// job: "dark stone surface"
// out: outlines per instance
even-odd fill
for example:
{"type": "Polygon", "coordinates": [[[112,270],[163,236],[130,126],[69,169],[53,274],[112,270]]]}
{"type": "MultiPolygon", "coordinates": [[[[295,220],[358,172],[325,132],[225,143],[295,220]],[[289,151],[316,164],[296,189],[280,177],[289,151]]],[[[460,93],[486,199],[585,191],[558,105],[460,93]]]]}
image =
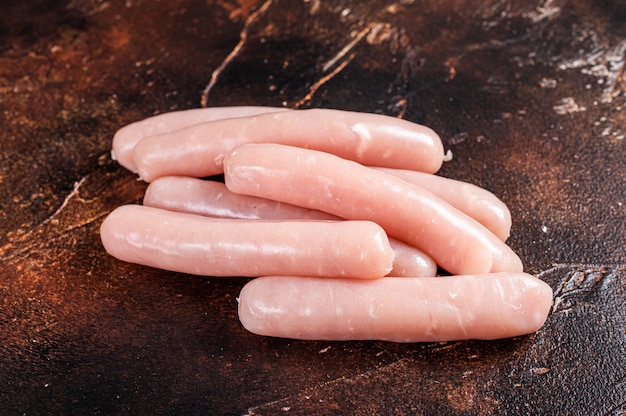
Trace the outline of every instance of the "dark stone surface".
{"type": "Polygon", "coordinates": [[[0,414],[459,414],[507,414],[618,415],[626,413],[626,149],[626,8],[620,0],[522,1],[304,1],[204,0],[146,1],[61,0],[21,2],[10,0],[0,7],[0,414]],[[539,275],[555,288],[555,304],[545,326],[535,335],[502,341],[404,345],[379,342],[306,342],[258,337],[243,331],[236,318],[236,297],[246,279],[197,278],[121,263],[104,254],[97,231],[103,217],[117,205],[140,200],[145,186],[109,159],[110,140],[117,127],[156,113],[202,106],[254,104],[339,108],[396,115],[426,124],[438,131],[455,158],[440,173],[487,187],[510,205],[515,222],[509,244],[520,254],[528,271],[539,275]]]}

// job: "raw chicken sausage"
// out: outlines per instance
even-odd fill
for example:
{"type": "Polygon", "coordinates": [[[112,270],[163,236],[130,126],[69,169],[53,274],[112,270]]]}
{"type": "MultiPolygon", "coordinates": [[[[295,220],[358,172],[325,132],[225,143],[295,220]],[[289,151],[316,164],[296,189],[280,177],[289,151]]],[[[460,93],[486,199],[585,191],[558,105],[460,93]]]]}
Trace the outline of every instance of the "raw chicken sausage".
{"type": "Polygon", "coordinates": [[[495,234],[504,242],[509,236],[511,227],[511,215],[507,206],[493,194],[485,189],[472,184],[435,175],[409,170],[386,168],[377,168],[380,170],[393,175],[425,189],[439,197],[476,220],[495,234]]]}
{"type": "Polygon", "coordinates": [[[521,260],[505,243],[476,221],[433,194],[394,176],[327,153],[276,144],[249,144],[240,147],[227,156],[224,163],[226,185],[233,192],[267,198],[326,212],[348,219],[371,220],[382,226],[391,237],[397,238],[426,252],[443,268],[452,274],[478,274],[494,272],[520,272],[523,268],[521,260]]]}
{"type": "Polygon", "coordinates": [[[137,205],[127,205],[115,209],[104,221],[101,227],[101,239],[106,250],[115,257],[121,260],[173,271],[199,275],[220,276],[256,276],[272,274],[334,276],[357,278],[374,278],[383,276],[391,271],[394,253],[382,228],[374,223],[366,221],[257,221],[220,219],[191,214],[175,212],[137,205]]]}
{"type": "Polygon", "coordinates": [[[147,186],[143,200],[144,205],[175,211],[192,213],[219,218],[229,218],[267,220],[301,219],[340,220],[337,216],[323,212],[257,197],[232,193],[226,187],[224,183],[188,177],[168,176],[158,178],[147,186]]]}
{"type": "Polygon", "coordinates": [[[368,165],[418,170],[433,173],[439,169],[443,160],[443,146],[437,134],[427,127],[389,116],[324,109],[274,112],[241,118],[219,120],[195,125],[169,133],[144,138],[135,145],[133,156],[140,177],[148,183],[161,176],[177,175],[182,176],[204,177],[223,173],[222,161],[226,154],[245,143],[279,143],[314,149],[330,153],[368,165]]]}
{"type": "Polygon", "coordinates": [[[395,253],[392,270],[385,276],[394,277],[433,277],[437,275],[437,264],[433,258],[415,247],[389,236],[389,242],[395,253]]]}
{"type": "Polygon", "coordinates": [[[136,144],[145,137],[171,132],[197,124],[221,119],[242,117],[264,113],[280,111],[287,111],[287,109],[273,107],[247,106],[239,107],[220,107],[191,109],[160,114],[128,125],[118,130],[114,136],[112,146],[112,158],[129,170],[136,173],[137,168],[133,160],[133,150],[136,144]]]}
{"type": "Polygon", "coordinates": [[[261,277],[246,284],[240,293],[238,310],[241,323],[250,332],[261,335],[300,339],[331,340],[382,340],[398,342],[422,342],[479,339],[487,340],[518,336],[534,332],[543,325],[552,303],[552,290],[547,284],[532,276],[522,273],[496,273],[484,275],[431,278],[386,278],[366,280],[301,277],[261,277]]]}
{"type": "MultiPolygon", "coordinates": [[[[340,220],[340,218],[324,212],[305,208],[257,197],[237,194],[230,192],[223,183],[185,177],[168,177],[159,177],[147,187],[143,201],[144,205],[174,211],[192,213],[220,218],[268,220],[311,219],[340,220]]],[[[432,258],[414,247],[410,246],[390,237],[389,241],[395,253],[392,270],[387,276],[412,276],[416,277],[436,275],[437,265],[432,258]]]]}

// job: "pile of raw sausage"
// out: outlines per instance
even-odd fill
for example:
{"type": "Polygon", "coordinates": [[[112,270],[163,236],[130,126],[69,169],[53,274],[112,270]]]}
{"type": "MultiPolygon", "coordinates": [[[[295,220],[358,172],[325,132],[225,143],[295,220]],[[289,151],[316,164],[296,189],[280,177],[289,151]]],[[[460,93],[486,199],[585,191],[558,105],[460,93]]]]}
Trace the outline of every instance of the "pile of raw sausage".
{"type": "Polygon", "coordinates": [[[443,143],[431,129],[403,120],[386,116],[325,109],[295,110],[261,107],[226,107],[166,113],[126,126],[115,134],[112,154],[119,163],[149,183],[142,205],[125,205],[113,211],[101,225],[101,239],[108,253],[122,260],[173,271],[206,276],[255,276],[242,290],[239,297],[239,317],[244,327],[255,334],[303,339],[351,340],[373,339],[406,342],[504,338],[531,333],[543,325],[553,300],[550,286],[523,271],[520,259],[505,243],[512,225],[509,210],[494,194],[475,186],[434,175],[443,162],[443,143]],[[222,173],[225,182],[204,179],[222,173]],[[453,275],[438,277],[438,269],[453,275]]]}

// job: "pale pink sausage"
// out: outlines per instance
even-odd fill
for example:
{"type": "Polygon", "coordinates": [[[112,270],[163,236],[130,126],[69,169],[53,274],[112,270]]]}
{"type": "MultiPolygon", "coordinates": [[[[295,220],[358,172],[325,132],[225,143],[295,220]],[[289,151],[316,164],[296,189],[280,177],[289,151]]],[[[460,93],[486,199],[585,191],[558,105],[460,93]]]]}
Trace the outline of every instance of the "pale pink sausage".
{"type": "MultiPolygon", "coordinates": [[[[223,183],[186,177],[172,177],[168,176],[158,178],[147,187],[143,201],[144,205],[174,211],[192,213],[221,218],[271,220],[310,219],[341,220],[336,216],[320,211],[314,210],[257,197],[237,194],[230,192],[223,183]]],[[[437,266],[432,257],[413,247],[390,237],[389,241],[395,253],[392,271],[387,275],[400,277],[409,276],[436,276],[437,266]]]]}
{"type": "Polygon", "coordinates": [[[136,166],[133,160],[133,150],[136,144],[145,137],[171,132],[197,124],[221,119],[241,117],[257,114],[288,110],[284,108],[252,106],[231,107],[221,107],[190,109],[160,114],[128,125],[118,130],[114,136],[112,146],[112,157],[129,170],[136,173],[136,166]]]}
{"type": "Polygon", "coordinates": [[[496,273],[487,275],[453,276],[434,278],[385,278],[370,280],[304,277],[261,277],[246,284],[240,293],[238,313],[241,323],[248,331],[260,335],[309,340],[381,340],[399,342],[428,342],[473,339],[487,340],[519,336],[537,331],[545,322],[552,303],[552,290],[547,284],[532,276],[522,273],[496,273]]]}
{"type": "Polygon", "coordinates": [[[143,139],[135,146],[133,157],[140,177],[149,182],[161,176],[183,176],[204,177],[222,173],[223,169],[222,162],[225,155],[237,147],[247,143],[280,143],[327,152],[368,165],[418,170],[432,173],[438,170],[443,160],[443,147],[440,139],[430,128],[389,116],[325,109],[310,109],[269,113],[241,118],[220,120],[194,125],[184,129],[143,139]]]}
{"type": "Polygon", "coordinates": [[[509,236],[511,227],[511,215],[507,206],[491,192],[472,184],[435,175],[410,170],[386,168],[377,168],[423,188],[431,192],[476,220],[495,234],[504,242],[509,236]]]}
{"type": "Polygon", "coordinates": [[[433,194],[394,176],[327,153],[274,144],[249,144],[236,149],[225,160],[225,177],[227,187],[233,192],[262,197],[327,212],[348,219],[372,220],[382,226],[390,236],[397,238],[426,252],[443,268],[453,274],[478,274],[494,272],[520,272],[523,268],[521,260],[505,243],[476,221],[433,194]]]}
{"type": "Polygon", "coordinates": [[[389,241],[391,246],[395,253],[392,271],[386,276],[393,277],[433,277],[437,275],[437,265],[434,259],[422,251],[410,245],[391,237],[390,236],[389,241]]]}
{"type": "Polygon", "coordinates": [[[302,219],[333,220],[339,220],[339,217],[323,212],[257,197],[232,193],[226,187],[224,183],[188,177],[167,176],[158,178],[147,186],[143,200],[144,205],[175,211],[191,213],[220,218],[271,220],[302,219]]]}
{"type": "Polygon", "coordinates": [[[106,251],[120,260],[168,270],[198,275],[219,276],[257,276],[271,274],[338,276],[354,278],[374,278],[384,276],[391,270],[394,253],[383,230],[374,223],[366,221],[257,221],[218,219],[136,205],[126,205],[116,209],[105,219],[101,227],[101,238],[106,251]]]}

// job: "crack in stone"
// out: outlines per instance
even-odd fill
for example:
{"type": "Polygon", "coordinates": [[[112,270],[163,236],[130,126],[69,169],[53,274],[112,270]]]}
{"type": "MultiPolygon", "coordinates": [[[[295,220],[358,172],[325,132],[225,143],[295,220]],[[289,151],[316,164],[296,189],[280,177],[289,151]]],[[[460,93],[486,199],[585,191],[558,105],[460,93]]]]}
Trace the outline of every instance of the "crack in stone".
{"type": "Polygon", "coordinates": [[[298,108],[310,101],[318,89],[338,74],[353,60],[357,53],[351,53],[361,40],[367,36],[373,29],[380,24],[374,22],[369,24],[364,28],[348,43],[336,54],[323,65],[322,70],[323,76],[312,85],[306,95],[296,102],[293,106],[293,108],[298,108]],[[328,71],[332,69],[329,73],[328,71]]]}
{"type": "Polygon", "coordinates": [[[377,23],[370,23],[364,28],[347,44],[332,58],[327,62],[323,65],[322,70],[325,73],[331,68],[336,65],[336,63],[345,57],[349,52],[353,50],[356,45],[369,33],[376,24],[377,23]]]}
{"type": "Polygon", "coordinates": [[[557,270],[563,268],[570,269],[566,275],[558,284],[554,291],[554,298],[551,313],[569,313],[575,305],[585,304],[584,298],[587,294],[598,290],[602,285],[606,285],[615,275],[615,270],[620,270],[623,266],[616,265],[615,267],[578,264],[572,265],[558,265],[539,274],[538,278],[544,280],[544,276],[557,270]]]}
{"type": "Polygon", "coordinates": [[[0,249],[0,259],[7,260],[11,259],[28,251],[34,246],[38,244],[29,244],[12,253],[10,256],[5,254],[14,247],[16,243],[23,243],[30,239],[35,233],[39,232],[49,224],[53,223],[56,219],[65,209],[68,206],[72,199],[76,198],[84,202],[82,198],[78,197],[80,189],[90,175],[86,175],[78,181],[74,183],[73,187],[69,194],[64,199],[60,206],[48,217],[38,224],[32,227],[26,232],[15,239],[3,245],[0,249]]]}
{"type": "Polygon", "coordinates": [[[221,75],[228,66],[240,53],[247,41],[250,28],[252,24],[266,12],[273,3],[273,0],[266,0],[259,8],[248,16],[240,33],[240,39],[238,43],[217,68],[212,73],[210,81],[203,91],[201,98],[201,107],[207,107],[208,103],[208,96],[221,75]]]}
{"type": "MultiPolygon", "coordinates": [[[[43,246],[51,240],[64,236],[75,230],[97,221],[106,216],[109,212],[100,212],[96,215],[78,223],[73,224],[52,237],[46,235],[46,238],[34,239],[27,243],[22,245],[16,250],[9,254],[5,254],[15,247],[14,241],[6,244],[0,248],[0,260],[5,261],[13,260],[17,258],[21,258],[26,254],[31,252],[43,246]]],[[[33,234],[38,233],[45,234],[45,230],[40,225],[27,233],[17,242],[22,243],[28,240],[33,234]]]]}
{"type": "Polygon", "coordinates": [[[80,218],[80,222],[72,222],[68,224],[64,224],[66,227],[62,229],[55,228],[61,223],[58,218],[63,214],[72,201],[76,201],[82,204],[90,203],[95,200],[86,200],[80,196],[81,189],[90,175],[86,175],[78,181],[74,183],[72,190],[68,193],[59,207],[49,216],[38,224],[31,227],[21,235],[0,247],[0,260],[7,261],[21,257],[30,252],[45,245],[54,239],[68,234],[75,230],[99,220],[108,214],[109,210],[97,212],[87,218],[80,218]]]}
{"type": "Polygon", "coordinates": [[[306,95],[293,105],[293,108],[298,108],[306,103],[311,100],[314,95],[319,88],[333,78],[343,70],[353,59],[357,55],[353,53],[331,72],[321,78],[312,85],[306,95]]]}
{"type": "Polygon", "coordinates": [[[83,202],[85,201],[81,198],[77,196],[81,187],[87,179],[89,175],[86,175],[77,182],[74,183],[72,191],[67,195],[62,203],[56,211],[38,225],[41,226],[46,225],[55,219],[67,206],[71,200],[75,197],[83,202]]]}

